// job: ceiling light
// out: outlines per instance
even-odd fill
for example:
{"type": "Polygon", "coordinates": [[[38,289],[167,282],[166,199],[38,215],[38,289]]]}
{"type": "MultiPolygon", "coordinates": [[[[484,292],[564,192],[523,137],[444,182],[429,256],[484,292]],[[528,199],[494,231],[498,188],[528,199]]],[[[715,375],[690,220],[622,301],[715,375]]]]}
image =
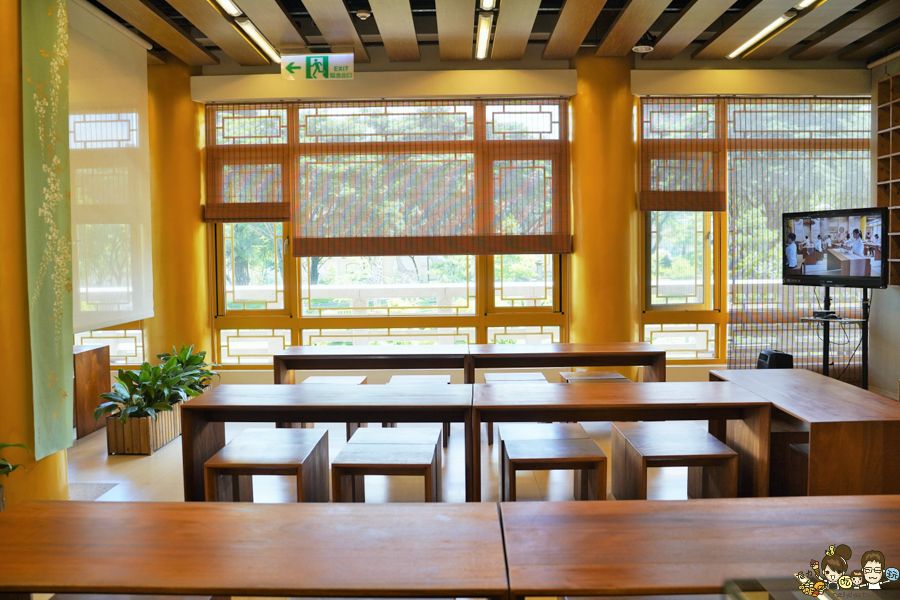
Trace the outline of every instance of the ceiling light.
{"type": "Polygon", "coordinates": [[[479,14],[477,33],[476,52],[476,59],[481,60],[486,59],[491,32],[493,17],[492,13],[479,14]]]}
{"type": "Polygon", "coordinates": [[[367,20],[372,14],[370,10],[366,9],[360,9],[356,11],[356,17],[361,20],[367,20]]]}
{"type": "Polygon", "coordinates": [[[220,7],[227,12],[230,16],[234,17],[238,17],[242,15],[241,9],[231,0],[216,0],[220,7]]]}
{"type": "Polygon", "coordinates": [[[815,3],[818,0],[804,0],[798,4],[797,7],[799,9],[804,9],[815,3]]]}
{"type": "Polygon", "coordinates": [[[486,10],[484,11],[492,10],[495,6],[495,0],[481,0],[480,5],[481,10],[486,10]]]}
{"type": "Polygon", "coordinates": [[[241,17],[234,20],[244,31],[269,57],[274,63],[281,64],[281,58],[278,52],[247,17],[241,17]]]}
{"type": "Polygon", "coordinates": [[[726,57],[730,59],[737,58],[747,50],[776,29],[791,19],[796,15],[796,11],[789,11],[783,15],[762,30],[726,57]]]}
{"type": "Polygon", "coordinates": [[[633,47],[632,51],[639,54],[645,54],[653,51],[656,39],[651,33],[647,32],[640,39],[633,47]]]}

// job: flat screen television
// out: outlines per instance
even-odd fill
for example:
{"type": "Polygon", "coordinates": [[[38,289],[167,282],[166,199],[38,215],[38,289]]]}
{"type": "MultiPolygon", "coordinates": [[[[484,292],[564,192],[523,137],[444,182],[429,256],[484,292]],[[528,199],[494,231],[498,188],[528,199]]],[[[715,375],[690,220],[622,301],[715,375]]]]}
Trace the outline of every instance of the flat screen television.
{"type": "Polygon", "coordinates": [[[887,225],[888,213],[886,207],[859,208],[858,209],[783,213],[782,263],[784,284],[838,287],[883,288],[887,286],[887,254],[888,244],[887,225]]]}

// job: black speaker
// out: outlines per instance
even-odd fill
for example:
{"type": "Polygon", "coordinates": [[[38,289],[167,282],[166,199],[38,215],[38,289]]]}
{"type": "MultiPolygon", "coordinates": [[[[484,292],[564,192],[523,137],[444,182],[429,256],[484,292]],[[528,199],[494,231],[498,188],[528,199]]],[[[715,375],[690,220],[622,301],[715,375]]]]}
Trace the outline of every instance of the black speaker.
{"type": "Polygon", "coordinates": [[[757,366],[758,369],[793,369],[793,356],[789,354],[775,350],[764,350],[759,354],[757,366]]]}

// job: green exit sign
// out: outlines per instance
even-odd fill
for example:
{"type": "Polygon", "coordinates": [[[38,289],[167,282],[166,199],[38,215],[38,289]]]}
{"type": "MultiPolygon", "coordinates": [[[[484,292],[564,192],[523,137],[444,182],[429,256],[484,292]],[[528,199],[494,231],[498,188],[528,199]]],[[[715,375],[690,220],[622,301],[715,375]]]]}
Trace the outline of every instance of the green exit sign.
{"type": "Polygon", "coordinates": [[[349,80],[354,78],[354,54],[319,54],[297,55],[282,55],[281,70],[283,78],[293,80],[349,80]]]}

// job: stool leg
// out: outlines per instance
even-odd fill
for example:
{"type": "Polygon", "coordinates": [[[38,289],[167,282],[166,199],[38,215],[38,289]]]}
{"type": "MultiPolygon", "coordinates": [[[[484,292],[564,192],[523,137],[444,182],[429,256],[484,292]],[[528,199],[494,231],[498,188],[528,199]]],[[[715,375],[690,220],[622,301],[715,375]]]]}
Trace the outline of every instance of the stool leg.
{"type": "Polygon", "coordinates": [[[487,428],[487,437],[488,445],[493,445],[494,439],[493,422],[485,421],[487,428]]]}
{"type": "Polygon", "coordinates": [[[436,444],[433,463],[436,492],[436,502],[442,502],[442,479],[443,475],[442,470],[442,448],[441,444],[436,444]]]}
{"type": "Polygon", "coordinates": [[[232,475],[232,484],[233,502],[253,502],[253,498],[252,475],[232,475]]]}
{"type": "Polygon", "coordinates": [[[358,428],[363,427],[367,427],[367,423],[346,423],[346,438],[348,442],[358,428]]]}
{"type": "Polygon", "coordinates": [[[352,502],[365,503],[365,480],[363,475],[354,475],[352,478],[352,502]]]}
{"type": "Polygon", "coordinates": [[[343,470],[338,467],[332,467],[332,498],[334,503],[343,502],[353,502],[352,493],[353,476],[344,474],[343,470]]]}
{"type": "Polygon", "coordinates": [[[613,494],[617,500],[640,499],[646,499],[646,463],[642,457],[625,438],[613,424],[612,431],[612,482],[613,494]]]}
{"type": "Polygon", "coordinates": [[[397,427],[397,423],[395,422],[386,422],[382,423],[382,428],[395,428],[397,427]]]}
{"type": "Polygon", "coordinates": [[[436,502],[435,498],[437,493],[436,488],[434,463],[432,461],[432,464],[425,467],[424,475],[425,497],[425,502],[436,502]]]}
{"type": "Polygon", "coordinates": [[[737,457],[732,457],[721,464],[705,468],[707,475],[708,497],[713,498],[737,498],[738,462],[737,457]]]}
{"type": "Polygon", "coordinates": [[[516,471],[515,466],[511,461],[507,461],[507,477],[506,492],[507,496],[506,501],[512,502],[516,502],[516,471]]]}
{"type": "Polygon", "coordinates": [[[448,440],[450,436],[450,423],[446,421],[443,425],[443,447],[446,448],[448,444],[448,440]]]}
{"type": "Polygon", "coordinates": [[[500,486],[499,497],[501,502],[506,500],[506,491],[508,475],[508,460],[506,453],[505,443],[501,438],[500,443],[500,486]]]}
{"type": "Polygon", "coordinates": [[[598,461],[594,466],[575,471],[575,477],[576,485],[575,496],[576,500],[593,501],[602,500],[606,500],[605,487],[605,480],[606,474],[605,461],[598,461]]]}
{"type": "Polygon", "coordinates": [[[305,429],[311,429],[315,427],[315,424],[313,423],[301,422],[300,424],[300,428],[305,429]]]}

